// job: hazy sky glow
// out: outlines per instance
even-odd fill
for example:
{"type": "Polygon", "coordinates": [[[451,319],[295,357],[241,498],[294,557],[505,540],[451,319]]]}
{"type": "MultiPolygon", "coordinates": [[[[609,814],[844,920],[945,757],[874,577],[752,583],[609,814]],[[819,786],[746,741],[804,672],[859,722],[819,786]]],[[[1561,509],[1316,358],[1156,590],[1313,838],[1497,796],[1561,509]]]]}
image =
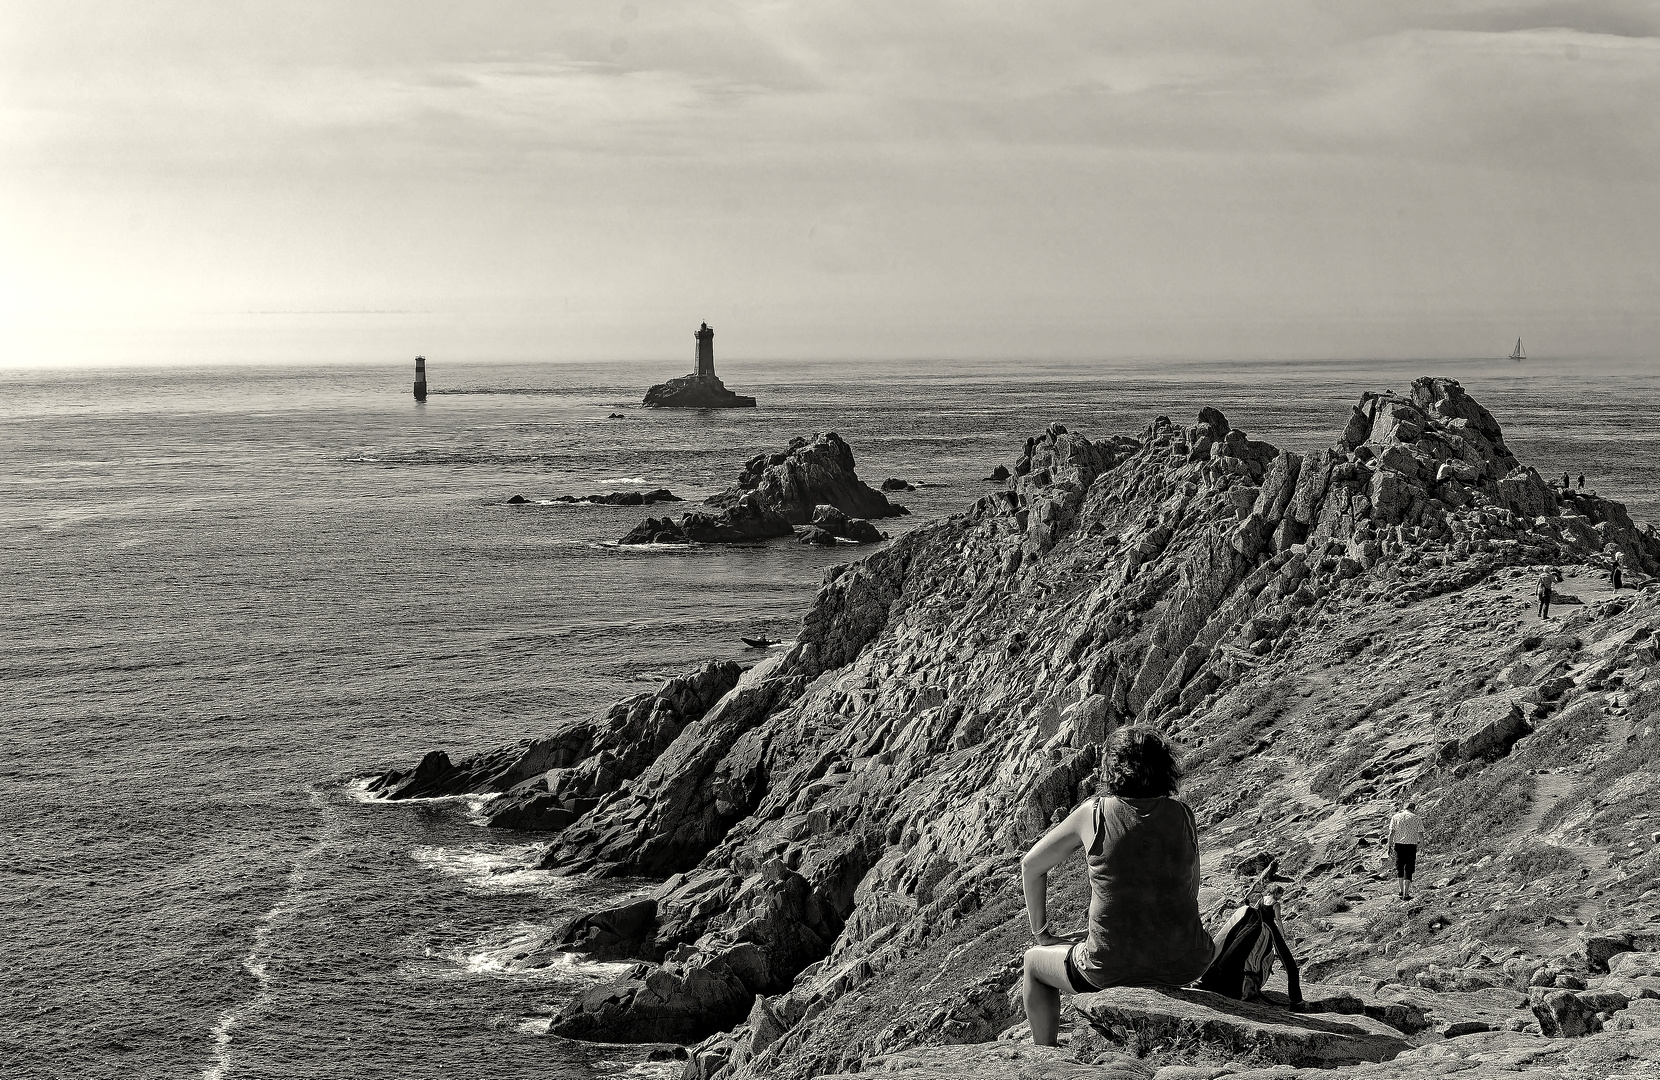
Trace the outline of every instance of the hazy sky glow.
{"type": "Polygon", "coordinates": [[[0,0],[0,364],[240,360],[634,358],[688,359],[691,327],[708,318],[724,357],[1463,356],[1500,354],[1519,333],[1536,355],[1651,357],[1660,334],[1660,3],[1343,2],[799,3],[320,2],[0,0]]]}

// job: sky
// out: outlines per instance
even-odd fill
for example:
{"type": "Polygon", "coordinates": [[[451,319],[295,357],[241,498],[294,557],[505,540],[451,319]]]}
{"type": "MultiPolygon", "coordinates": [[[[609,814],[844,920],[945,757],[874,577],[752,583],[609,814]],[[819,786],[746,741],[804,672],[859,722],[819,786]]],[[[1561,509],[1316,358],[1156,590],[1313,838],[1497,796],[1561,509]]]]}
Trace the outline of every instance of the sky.
{"type": "Polygon", "coordinates": [[[0,0],[0,365],[310,361],[640,360],[690,364],[692,328],[715,325],[717,359],[1435,357],[1502,356],[1519,335],[1533,357],[1652,359],[1660,318],[1660,3],[1281,0],[752,2],[440,0],[0,0]]]}

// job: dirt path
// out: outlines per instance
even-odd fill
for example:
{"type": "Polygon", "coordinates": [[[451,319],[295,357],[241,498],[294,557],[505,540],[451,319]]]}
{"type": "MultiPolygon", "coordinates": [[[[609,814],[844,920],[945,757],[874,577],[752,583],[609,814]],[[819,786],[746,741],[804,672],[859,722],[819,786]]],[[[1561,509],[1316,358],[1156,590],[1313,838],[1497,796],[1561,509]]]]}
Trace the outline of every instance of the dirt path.
{"type": "Polygon", "coordinates": [[[1573,777],[1555,772],[1536,774],[1531,808],[1519,828],[1520,835],[1536,834],[1542,821],[1561,800],[1574,794],[1575,788],[1573,777]]]}

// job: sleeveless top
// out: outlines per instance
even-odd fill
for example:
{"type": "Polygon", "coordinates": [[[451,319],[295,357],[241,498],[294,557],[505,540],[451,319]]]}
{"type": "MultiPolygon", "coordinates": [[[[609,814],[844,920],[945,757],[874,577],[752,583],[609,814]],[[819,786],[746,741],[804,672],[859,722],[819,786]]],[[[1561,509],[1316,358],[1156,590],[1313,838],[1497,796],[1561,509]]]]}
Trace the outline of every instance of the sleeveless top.
{"type": "Polygon", "coordinates": [[[1196,824],[1190,807],[1173,797],[1138,799],[1103,796],[1097,798],[1094,810],[1095,839],[1087,852],[1091,897],[1087,938],[1074,947],[1072,961],[1088,982],[1099,988],[1121,985],[1179,986],[1199,978],[1210,964],[1215,946],[1201,922],[1197,898],[1201,880],[1196,824]]]}

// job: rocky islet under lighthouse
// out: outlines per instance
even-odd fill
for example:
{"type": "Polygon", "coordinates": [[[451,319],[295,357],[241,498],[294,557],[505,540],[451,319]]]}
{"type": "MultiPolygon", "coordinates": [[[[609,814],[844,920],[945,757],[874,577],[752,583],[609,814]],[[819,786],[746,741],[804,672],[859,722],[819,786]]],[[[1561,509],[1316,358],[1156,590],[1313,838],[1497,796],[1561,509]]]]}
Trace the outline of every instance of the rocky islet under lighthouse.
{"type": "Polygon", "coordinates": [[[644,397],[643,404],[649,408],[729,408],[756,407],[755,398],[734,393],[726,388],[714,372],[713,343],[714,330],[705,322],[694,333],[696,344],[694,373],[652,387],[644,397]]]}

